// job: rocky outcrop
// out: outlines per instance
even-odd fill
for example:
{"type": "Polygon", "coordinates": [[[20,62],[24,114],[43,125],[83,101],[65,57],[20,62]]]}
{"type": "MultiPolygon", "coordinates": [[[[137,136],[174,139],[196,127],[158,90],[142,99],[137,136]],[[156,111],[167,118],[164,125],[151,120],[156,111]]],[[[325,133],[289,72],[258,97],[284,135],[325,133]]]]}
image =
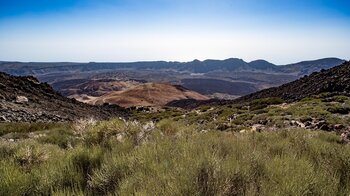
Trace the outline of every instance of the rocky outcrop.
{"type": "Polygon", "coordinates": [[[30,76],[28,77],[16,77],[0,72],[0,122],[30,122],[45,121],[43,122],[52,121],[69,121],[81,118],[93,117],[99,119],[107,119],[111,117],[122,116],[127,116],[127,111],[117,106],[111,106],[107,105],[99,106],[91,106],[77,101],[73,99],[69,99],[54,91],[51,86],[45,83],[41,83],[35,78],[30,76]]]}

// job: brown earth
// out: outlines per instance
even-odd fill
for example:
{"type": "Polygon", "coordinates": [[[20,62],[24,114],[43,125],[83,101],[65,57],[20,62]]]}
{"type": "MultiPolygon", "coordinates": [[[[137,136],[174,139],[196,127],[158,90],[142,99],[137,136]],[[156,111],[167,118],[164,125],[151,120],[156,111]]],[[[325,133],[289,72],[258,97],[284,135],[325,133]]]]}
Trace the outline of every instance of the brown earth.
{"type": "Polygon", "coordinates": [[[120,91],[116,91],[108,93],[99,97],[93,98],[90,97],[90,100],[85,102],[95,105],[101,105],[105,103],[116,104],[120,106],[126,107],[135,106],[162,106],[172,101],[177,100],[185,99],[206,100],[209,98],[196,92],[192,91],[180,86],[160,83],[147,83],[145,84],[137,85],[128,89],[120,91]]]}

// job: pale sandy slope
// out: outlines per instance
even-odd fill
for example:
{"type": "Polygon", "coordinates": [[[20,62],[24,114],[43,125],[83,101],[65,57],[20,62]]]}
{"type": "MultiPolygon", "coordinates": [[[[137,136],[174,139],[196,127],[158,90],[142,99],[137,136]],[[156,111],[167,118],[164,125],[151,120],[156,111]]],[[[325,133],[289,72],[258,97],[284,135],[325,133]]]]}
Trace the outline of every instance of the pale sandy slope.
{"type": "Polygon", "coordinates": [[[114,91],[98,97],[92,98],[91,96],[88,103],[98,105],[105,103],[116,104],[124,107],[137,106],[161,106],[171,101],[184,99],[188,99],[205,100],[209,98],[205,96],[193,91],[191,91],[182,87],[168,84],[154,83],[147,83],[145,84],[138,85],[123,91],[114,91]]]}

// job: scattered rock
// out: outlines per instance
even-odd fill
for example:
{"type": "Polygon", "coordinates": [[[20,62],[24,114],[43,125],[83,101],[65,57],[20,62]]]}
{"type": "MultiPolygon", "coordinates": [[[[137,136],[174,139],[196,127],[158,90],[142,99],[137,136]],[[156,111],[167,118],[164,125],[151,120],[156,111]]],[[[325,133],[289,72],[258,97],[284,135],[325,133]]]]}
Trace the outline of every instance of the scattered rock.
{"type": "Polygon", "coordinates": [[[310,123],[314,120],[310,117],[303,117],[305,118],[301,118],[300,121],[306,125],[306,123],[310,123]]]}
{"type": "Polygon", "coordinates": [[[327,131],[331,131],[331,129],[329,125],[327,124],[322,124],[319,128],[320,130],[327,131]]]}
{"type": "Polygon", "coordinates": [[[117,141],[122,142],[124,141],[125,135],[124,133],[120,133],[116,135],[116,137],[117,141]]]}
{"type": "Polygon", "coordinates": [[[348,131],[341,134],[341,142],[343,143],[350,144],[350,131],[348,131]]]}
{"type": "Polygon", "coordinates": [[[231,123],[233,120],[237,119],[238,115],[239,114],[234,114],[230,116],[229,116],[227,120],[231,123]]]}
{"type": "Polygon", "coordinates": [[[19,104],[27,103],[28,102],[28,98],[24,96],[17,96],[15,102],[19,104]]]}
{"type": "Polygon", "coordinates": [[[341,124],[337,124],[333,126],[334,129],[339,131],[340,130],[344,129],[345,127],[345,126],[341,124]]]}
{"type": "Polygon", "coordinates": [[[240,133],[246,133],[247,131],[248,130],[244,129],[240,131],[238,132],[240,133]]]}
{"type": "Polygon", "coordinates": [[[314,129],[318,129],[326,131],[331,131],[331,127],[327,121],[322,119],[323,120],[316,121],[318,120],[314,120],[312,124],[307,128],[314,129]]]}
{"type": "Polygon", "coordinates": [[[155,128],[155,123],[153,121],[149,121],[151,122],[148,122],[142,126],[142,129],[147,131],[151,130],[155,128]]]}
{"type": "Polygon", "coordinates": [[[303,123],[298,121],[292,120],[291,122],[290,120],[290,125],[293,126],[302,127],[300,128],[304,128],[307,126],[303,123]]]}
{"type": "Polygon", "coordinates": [[[7,118],[4,116],[0,116],[0,122],[8,122],[7,118]]]}
{"type": "Polygon", "coordinates": [[[0,122],[52,122],[73,121],[82,118],[86,118],[93,117],[99,120],[106,120],[112,118],[121,116],[126,117],[129,115],[128,111],[118,106],[113,105],[101,106],[94,106],[85,104],[72,99],[67,98],[58,93],[49,85],[45,83],[41,83],[35,78],[31,76],[24,77],[20,76],[12,76],[6,73],[0,72],[0,122]]]}
{"type": "Polygon", "coordinates": [[[260,120],[259,119],[258,124],[265,125],[266,125],[270,122],[267,120],[260,120]]]}
{"type": "Polygon", "coordinates": [[[308,129],[309,128],[312,126],[312,122],[308,121],[306,123],[305,121],[305,125],[308,129]]]}
{"type": "Polygon", "coordinates": [[[204,129],[199,132],[201,133],[209,133],[207,132],[209,131],[204,129]]]}
{"type": "Polygon", "coordinates": [[[264,126],[260,124],[254,124],[251,129],[252,132],[261,132],[262,131],[264,126]]]}

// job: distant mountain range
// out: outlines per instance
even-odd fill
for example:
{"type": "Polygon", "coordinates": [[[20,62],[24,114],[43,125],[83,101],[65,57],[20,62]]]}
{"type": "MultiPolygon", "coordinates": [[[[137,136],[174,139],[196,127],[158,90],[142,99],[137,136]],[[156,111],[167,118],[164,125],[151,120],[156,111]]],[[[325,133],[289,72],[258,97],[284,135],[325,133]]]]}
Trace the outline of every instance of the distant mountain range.
{"type": "Polygon", "coordinates": [[[122,63],[99,63],[95,62],[85,63],[72,63],[68,62],[46,63],[41,63],[31,62],[27,63],[19,62],[0,62],[0,71],[16,75],[34,75],[58,72],[72,72],[77,71],[81,72],[115,70],[125,69],[138,70],[171,70],[180,72],[201,73],[205,73],[221,71],[230,72],[256,72],[279,73],[285,73],[297,75],[306,75],[318,70],[331,68],[344,62],[344,60],[336,58],[327,58],[310,61],[306,61],[285,65],[276,65],[264,60],[258,60],[250,62],[245,62],[244,60],[236,58],[231,58],[224,60],[208,60],[202,61],[196,60],[189,62],[176,62],[156,61],[144,62],[122,63]]]}
{"type": "Polygon", "coordinates": [[[327,58],[284,65],[276,65],[264,60],[257,60],[249,62],[236,58],[231,58],[224,60],[208,60],[202,61],[196,60],[189,62],[172,62],[160,61],[125,63],[109,63],[97,62],[83,63],[61,62],[52,63],[20,62],[0,62],[0,71],[19,76],[26,75],[31,75],[36,77],[42,82],[46,82],[53,86],[55,90],[61,93],[65,96],[76,97],[94,97],[113,92],[128,89],[128,85],[123,87],[121,84],[128,84],[136,82],[147,83],[163,83],[175,85],[180,85],[192,91],[194,91],[211,98],[228,99],[233,99],[253,93],[266,88],[275,87],[298,79],[313,72],[331,68],[341,64],[345,61],[337,58],[327,58]]]}
{"type": "Polygon", "coordinates": [[[97,89],[102,95],[91,101],[100,106],[94,106],[79,102],[73,99],[69,99],[59,94],[49,85],[45,83],[41,83],[35,78],[31,76],[21,77],[13,76],[0,72],[0,122],[15,121],[19,122],[56,121],[67,121],[89,117],[95,117],[101,119],[107,119],[112,117],[127,116],[128,112],[122,108],[108,104],[117,104],[128,107],[136,105],[147,106],[160,106],[164,105],[176,107],[193,108],[202,105],[216,105],[242,103],[253,101],[257,99],[273,97],[278,97],[288,102],[292,102],[326,93],[333,95],[341,95],[350,96],[350,62],[346,62],[341,65],[329,69],[316,72],[289,83],[276,87],[270,88],[247,95],[234,100],[225,100],[213,99],[207,100],[207,97],[194,92],[180,86],[165,84],[146,83],[124,84],[120,84],[115,81],[107,81],[109,80],[97,81],[102,84],[96,84],[89,80],[85,87],[92,87],[87,92],[97,89]],[[130,84],[132,86],[124,90],[110,92],[108,88],[123,88],[130,84]],[[115,83],[115,86],[109,86],[110,82],[115,83]]]}

